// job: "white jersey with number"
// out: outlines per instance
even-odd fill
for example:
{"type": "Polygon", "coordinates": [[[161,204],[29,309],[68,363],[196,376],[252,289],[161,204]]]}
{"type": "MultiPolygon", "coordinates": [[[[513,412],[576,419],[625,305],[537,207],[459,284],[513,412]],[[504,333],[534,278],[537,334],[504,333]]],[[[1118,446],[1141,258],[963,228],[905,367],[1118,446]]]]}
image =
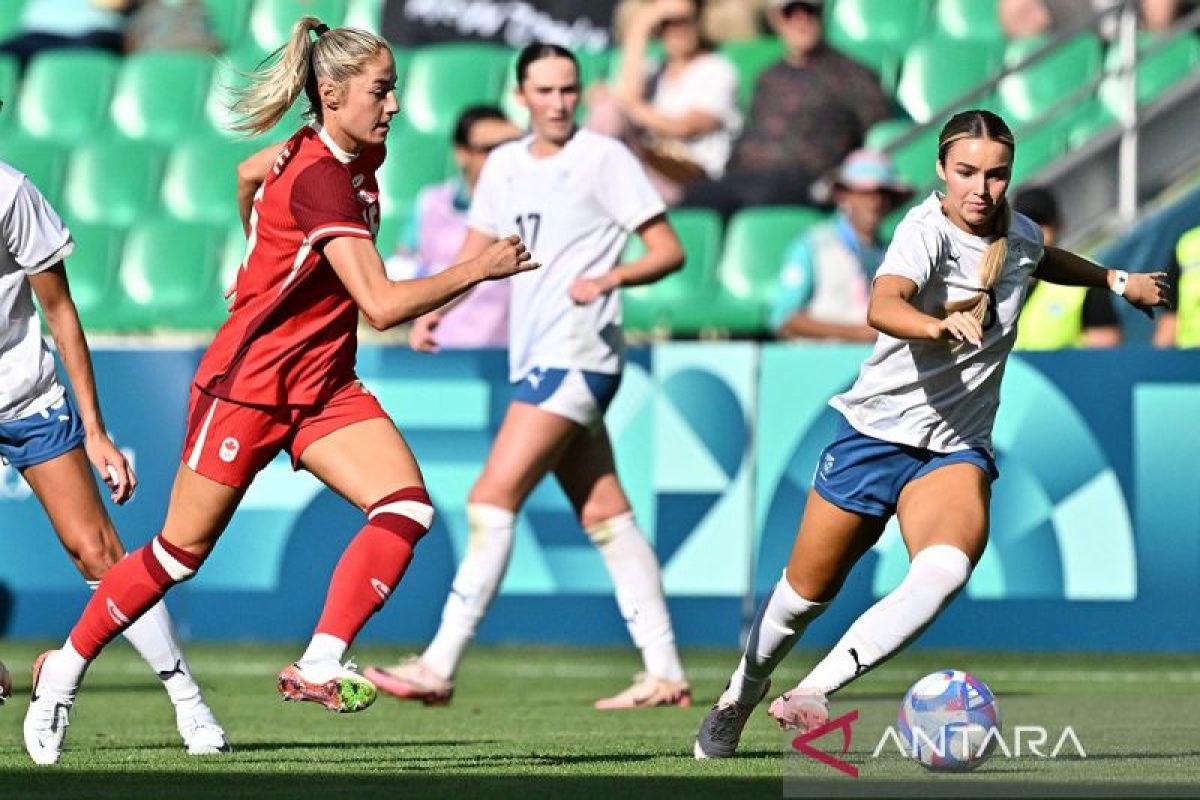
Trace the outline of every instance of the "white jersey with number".
{"type": "Polygon", "coordinates": [[[0,309],[0,408],[0,423],[39,413],[59,401],[65,391],[55,375],[53,357],[43,341],[28,277],[52,267],[70,254],[74,247],[69,231],[42,195],[23,174],[6,163],[0,162],[0,309]]]}
{"type": "Polygon", "coordinates": [[[512,278],[509,357],[510,379],[517,382],[533,367],[572,368],[612,374],[621,372],[624,352],[619,291],[611,292],[584,306],[573,303],[569,291],[577,279],[598,277],[616,266],[630,233],[666,209],[636,158],[618,141],[580,129],[558,154],[540,159],[530,154],[531,136],[498,148],[489,156],[472,199],[467,225],[495,239],[518,233],[542,268],[512,278]]]}
{"type": "MultiPolygon", "coordinates": [[[[991,436],[1005,363],[1016,337],[1018,316],[1025,300],[1030,277],[1043,255],[1040,228],[1026,217],[1013,212],[1009,232],[1008,256],[994,290],[981,348],[968,343],[956,349],[949,341],[908,341],[880,334],[853,387],[829,401],[858,431],[875,438],[944,453],[980,447],[991,451],[991,436]]],[[[890,274],[911,279],[919,289],[910,302],[924,313],[942,319],[947,304],[973,297],[972,287],[977,287],[981,258],[990,240],[969,234],[953,224],[942,212],[941,197],[936,193],[909,212],[899,226],[875,278],[890,274]]]]}

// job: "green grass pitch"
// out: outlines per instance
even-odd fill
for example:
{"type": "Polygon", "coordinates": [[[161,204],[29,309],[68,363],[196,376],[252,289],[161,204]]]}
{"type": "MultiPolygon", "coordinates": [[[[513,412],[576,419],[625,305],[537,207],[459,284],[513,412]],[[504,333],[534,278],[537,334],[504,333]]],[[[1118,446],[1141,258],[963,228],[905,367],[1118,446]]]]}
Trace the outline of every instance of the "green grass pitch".
{"type": "MultiPolygon", "coordinates": [[[[125,644],[111,648],[90,671],[73,715],[67,751],[58,767],[36,768],[28,760],[21,743],[21,722],[27,702],[30,663],[41,648],[28,642],[0,642],[0,656],[15,674],[15,696],[0,711],[0,798],[213,797],[231,798],[500,797],[700,797],[953,796],[1190,796],[1200,792],[1200,665],[1194,657],[915,651],[903,655],[839,693],[831,708],[832,717],[859,710],[846,760],[861,770],[857,780],[789,750],[789,738],[775,728],[761,708],[747,727],[738,759],[698,763],[690,757],[694,730],[736,662],[733,651],[686,651],[697,702],[692,708],[595,713],[590,702],[625,686],[638,665],[634,650],[479,646],[470,652],[460,674],[458,694],[449,708],[427,708],[381,696],[375,706],[357,715],[335,715],[311,704],[281,704],[274,690],[274,674],[300,651],[295,647],[195,644],[189,648],[192,666],[236,749],[232,756],[189,758],[179,744],[169,704],[156,679],[125,644]],[[950,665],[980,675],[998,695],[1009,747],[1015,725],[1046,727],[1051,749],[1065,725],[1074,730],[1087,758],[1066,747],[1058,759],[996,756],[975,773],[963,776],[929,774],[890,747],[871,757],[885,727],[894,721],[900,698],[916,677],[950,665]]],[[[789,687],[818,655],[798,651],[778,670],[777,690],[789,687]]],[[[394,661],[405,650],[374,646],[355,649],[361,665],[394,661]]],[[[836,733],[816,743],[822,750],[837,752],[841,738],[836,733]]]]}

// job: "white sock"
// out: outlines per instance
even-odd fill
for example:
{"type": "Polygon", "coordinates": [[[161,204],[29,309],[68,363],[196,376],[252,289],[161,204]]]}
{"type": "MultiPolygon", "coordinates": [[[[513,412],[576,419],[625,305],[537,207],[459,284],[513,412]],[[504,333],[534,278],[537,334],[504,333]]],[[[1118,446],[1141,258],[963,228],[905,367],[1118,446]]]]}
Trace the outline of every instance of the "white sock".
{"type": "Polygon", "coordinates": [[[904,580],[897,588],[866,611],[855,621],[829,654],[800,682],[799,688],[830,694],[889,658],[911,643],[936,617],[966,583],[971,573],[970,559],[961,550],[949,545],[933,545],[917,553],[904,580]]]}
{"type": "Polygon", "coordinates": [[[347,642],[329,634],[315,633],[304,653],[296,664],[305,674],[306,680],[318,682],[333,678],[341,671],[341,664],[348,646],[347,642]]]}
{"type": "Polygon", "coordinates": [[[61,648],[51,652],[43,662],[36,689],[39,696],[46,692],[59,696],[73,698],[90,663],[78,653],[68,638],[61,648]]]}
{"type": "MultiPolygon", "coordinates": [[[[146,663],[158,674],[172,702],[177,708],[189,709],[202,702],[200,689],[191,674],[189,667],[178,642],[171,618],[164,602],[160,600],[122,633],[146,663]]],[[[87,580],[88,586],[94,590],[99,584],[99,580],[87,580]]]]}
{"type": "Polygon", "coordinates": [[[602,555],[615,589],[617,603],[632,638],[642,655],[646,673],[654,677],[672,681],[684,681],[684,671],[676,648],[672,625],[664,596],[658,559],[638,527],[631,511],[587,528],[587,535],[602,555]]]}
{"type": "Polygon", "coordinates": [[[468,529],[468,544],[464,558],[458,569],[444,607],[440,626],[434,638],[420,659],[435,673],[447,679],[453,678],[463,654],[496,595],[507,569],[512,551],[515,521],[515,512],[492,505],[473,503],[467,505],[468,529]]]}
{"type": "Polygon", "coordinates": [[[757,703],[762,695],[764,685],[780,661],[789,653],[808,625],[825,611],[829,604],[810,601],[797,594],[784,577],[781,577],[760,609],[749,634],[742,659],[732,676],[726,693],[741,703],[757,703]]]}

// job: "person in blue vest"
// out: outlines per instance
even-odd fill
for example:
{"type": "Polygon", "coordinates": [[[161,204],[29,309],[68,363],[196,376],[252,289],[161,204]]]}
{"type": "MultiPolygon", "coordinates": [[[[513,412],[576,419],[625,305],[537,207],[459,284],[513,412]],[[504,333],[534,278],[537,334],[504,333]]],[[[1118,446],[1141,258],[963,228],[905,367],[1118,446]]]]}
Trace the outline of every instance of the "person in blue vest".
{"type": "MultiPolygon", "coordinates": [[[[1120,324],[1108,290],[1051,284],[1044,282],[1035,282],[1020,318],[1016,350],[1043,351],[1077,347],[1088,348],[1109,348],[1118,346],[1124,341],[1120,324]]],[[[1061,234],[1061,215],[1057,201],[1049,190],[1038,187],[1029,187],[1018,192],[1013,200],[1013,208],[1036,223],[1041,229],[1045,246],[1055,246],[1061,234]]]]}

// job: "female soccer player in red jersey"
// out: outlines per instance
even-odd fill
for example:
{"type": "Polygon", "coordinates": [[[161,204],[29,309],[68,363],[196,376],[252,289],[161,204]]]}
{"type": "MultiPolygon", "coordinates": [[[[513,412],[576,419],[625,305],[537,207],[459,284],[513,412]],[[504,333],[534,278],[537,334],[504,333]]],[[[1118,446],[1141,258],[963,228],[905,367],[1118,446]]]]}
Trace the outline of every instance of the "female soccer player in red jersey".
{"type": "Polygon", "coordinates": [[[387,42],[357,29],[329,29],[314,17],[303,17],[270,65],[259,72],[235,104],[244,132],[261,133],[271,128],[303,92],[311,103],[314,119],[284,143],[253,200],[246,259],[239,273],[231,313],[200,363],[192,392],[184,450],[161,534],[108,572],[63,647],[43,655],[35,666],[33,698],[24,725],[26,748],[37,763],[56,763],[61,751],[67,717],[86,667],[105,645],[176,584],[193,576],[213,547],[254,476],[283,449],[301,466],[365,512],[367,524],[348,546],[333,573],[325,606],[310,644],[300,659],[280,673],[279,688],[285,699],[314,701],[336,711],[359,711],[374,702],[376,687],[340,662],[350,641],[397,585],[434,513],[412,452],[376,400],[355,377],[356,329],[360,312],[374,328],[385,329],[432,310],[483,280],[506,277],[535,267],[517,236],[502,238],[469,260],[429,278],[392,283],[372,242],[379,216],[375,171],[384,159],[389,122],[398,110],[395,65],[387,42]]]}

